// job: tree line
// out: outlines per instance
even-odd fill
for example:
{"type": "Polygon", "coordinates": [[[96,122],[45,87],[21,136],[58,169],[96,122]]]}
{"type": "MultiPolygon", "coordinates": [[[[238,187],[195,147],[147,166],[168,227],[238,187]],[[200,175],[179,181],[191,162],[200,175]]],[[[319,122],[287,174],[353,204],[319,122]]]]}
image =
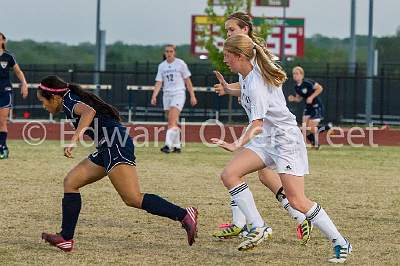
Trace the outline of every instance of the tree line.
{"type": "MultiPolygon", "coordinates": [[[[91,43],[83,43],[76,45],[72,45],[56,42],[38,42],[31,40],[24,40],[20,41],[8,41],[7,46],[8,50],[15,54],[19,64],[25,65],[32,64],[39,65],[60,64],[93,65],[95,61],[95,46],[91,43]]],[[[303,58],[293,58],[295,63],[346,63],[348,60],[348,55],[350,39],[331,38],[318,34],[310,38],[305,39],[305,54],[303,58]]],[[[115,65],[133,64],[137,62],[147,62],[156,63],[162,61],[163,49],[165,47],[158,45],[143,45],[127,44],[119,41],[107,46],[107,53],[106,57],[107,64],[117,64],[115,65]]],[[[393,36],[374,38],[375,47],[378,49],[380,63],[400,63],[400,53],[398,53],[398,47],[400,47],[400,33],[393,36]]],[[[197,57],[192,55],[190,51],[190,45],[179,45],[177,48],[177,56],[189,63],[203,63],[208,60],[201,60],[197,57]]],[[[357,36],[357,61],[364,64],[367,60],[367,36],[357,36]]]]}

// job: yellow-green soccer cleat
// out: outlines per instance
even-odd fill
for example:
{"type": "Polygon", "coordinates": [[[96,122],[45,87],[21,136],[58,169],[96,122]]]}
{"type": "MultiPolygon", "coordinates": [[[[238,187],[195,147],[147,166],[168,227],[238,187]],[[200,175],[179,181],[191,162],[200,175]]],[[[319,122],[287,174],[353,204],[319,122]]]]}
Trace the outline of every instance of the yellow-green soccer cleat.
{"type": "Polygon", "coordinates": [[[243,230],[244,229],[236,226],[237,225],[232,224],[227,227],[214,233],[213,234],[214,237],[221,239],[225,239],[234,238],[238,237],[243,230]]]}
{"type": "Polygon", "coordinates": [[[347,259],[348,255],[351,254],[352,250],[352,246],[346,238],[346,244],[341,246],[340,245],[336,245],[333,249],[334,249],[334,254],[328,261],[332,263],[344,263],[347,259]]]}
{"type": "Polygon", "coordinates": [[[311,237],[311,234],[313,227],[310,221],[306,219],[301,223],[303,224],[299,224],[297,228],[297,236],[300,241],[301,244],[303,245],[307,245],[311,237]]]}
{"type": "Polygon", "coordinates": [[[267,226],[262,226],[264,227],[258,227],[252,228],[248,234],[244,237],[245,239],[238,247],[239,252],[240,251],[246,251],[254,248],[257,246],[266,239],[271,239],[272,237],[272,228],[271,228],[267,226]]]}
{"type": "Polygon", "coordinates": [[[1,151],[0,152],[0,160],[3,159],[8,159],[9,155],[9,150],[6,148],[1,151]]]}

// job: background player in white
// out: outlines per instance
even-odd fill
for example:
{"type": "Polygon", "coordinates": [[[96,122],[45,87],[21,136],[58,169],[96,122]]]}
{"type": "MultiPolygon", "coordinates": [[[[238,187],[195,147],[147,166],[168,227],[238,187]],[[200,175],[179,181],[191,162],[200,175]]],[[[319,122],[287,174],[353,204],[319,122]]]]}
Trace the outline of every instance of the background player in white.
{"type": "MultiPolygon", "coordinates": [[[[282,84],[286,79],[286,74],[271,61],[262,48],[246,35],[239,34],[228,38],[224,45],[224,61],[234,73],[239,73],[239,81],[241,88],[241,102],[251,122],[251,126],[239,140],[233,143],[228,143],[223,140],[213,139],[214,143],[227,150],[232,151],[238,150],[234,157],[227,165],[221,175],[221,179],[246,217],[246,221],[251,221],[253,228],[238,248],[254,247],[262,241],[266,233],[266,228],[260,215],[257,210],[251,193],[247,185],[242,179],[245,175],[267,167],[276,167],[288,199],[291,206],[304,213],[308,221],[321,230],[322,232],[334,245],[334,256],[328,260],[332,262],[345,262],[352,248],[350,244],[339,232],[323,208],[318,204],[308,199],[304,193],[304,175],[308,173],[308,165],[307,152],[302,134],[297,125],[295,116],[288,110],[282,88],[282,84]],[[254,56],[257,63],[257,68],[251,63],[254,56]]],[[[227,84],[222,78],[221,84],[227,84]]]]}
{"type": "MultiPolygon", "coordinates": [[[[259,179],[270,191],[274,193],[277,199],[284,208],[288,211],[289,215],[295,219],[298,223],[297,232],[298,237],[305,246],[310,238],[311,228],[305,220],[305,215],[291,207],[284,193],[280,179],[277,173],[273,170],[266,167],[258,172],[259,179]]],[[[256,43],[262,47],[271,60],[274,60],[274,55],[265,48],[265,43],[259,38],[255,34],[253,30],[253,24],[251,18],[248,14],[241,12],[237,12],[230,15],[225,22],[225,27],[228,37],[240,34],[246,34],[256,43]]],[[[238,207],[235,201],[231,197],[232,224],[228,224],[220,230],[214,233],[213,236],[220,238],[228,238],[237,237],[245,228],[246,223],[244,215],[238,207]]],[[[226,87],[230,89],[225,91],[223,86],[220,84],[215,85],[215,91],[221,96],[227,93],[240,98],[240,85],[238,81],[237,83],[227,84],[226,87]]],[[[256,61],[251,63],[256,66],[256,61]]],[[[217,75],[221,75],[218,72],[217,75]]]]}
{"type": "Polygon", "coordinates": [[[24,75],[16,61],[13,55],[6,50],[6,42],[7,40],[4,34],[0,32],[0,159],[7,159],[9,155],[9,150],[6,143],[8,130],[7,127],[7,122],[9,115],[10,110],[13,106],[12,99],[12,85],[10,77],[9,72],[12,69],[20,81],[21,83],[21,93],[24,99],[28,96],[28,86],[24,75]]]}
{"type": "Polygon", "coordinates": [[[176,49],[175,45],[169,45],[171,44],[165,46],[165,54],[166,60],[159,64],[155,85],[151,100],[152,105],[157,105],[157,96],[159,93],[162,86],[163,88],[163,106],[168,118],[168,128],[166,134],[165,146],[160,150],[165,153],[174,152],[181,152],[180,130],[178,126],[179,115],[184,105],[186,97],[185,92],[185,86],[190,94],[190,103],[194,107],[197,103],[192,83],[190,78],[191,74],[186,64],[183,60],[176,58],[176,49]]]}

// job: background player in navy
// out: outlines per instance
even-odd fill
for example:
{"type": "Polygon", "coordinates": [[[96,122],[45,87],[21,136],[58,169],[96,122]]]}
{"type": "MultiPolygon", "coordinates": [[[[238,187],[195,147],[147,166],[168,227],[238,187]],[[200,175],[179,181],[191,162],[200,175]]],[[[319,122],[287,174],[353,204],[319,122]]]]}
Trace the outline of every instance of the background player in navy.
{"type": "Polygon", "coordinates": [[[14,107],[13,106],[12,101],[12,86],[9,73],[10,69],[13,69],[16,75],[21,83],[21,93],[24,99],[28,94],[28,87],[24,75],[16,61],[13,55],[6,50],[6,38],[4,34],[0,32],[0,159],[7,159],[9,154],[9,150],[6,144],[7,134],[7,122],[9,115],[10,108],[14,107]]]}
{"type": "Polygon", "coordinates": [[[297,66],[292,69],[293,78],[296,83],[295,88],[296,96],[289,95],[288,100],[290,102],[300,102],[305,98],[306,104],[303,115],[303,119],[302,121],[306,126],[309,131],[309,134],[307,134],[307,138],[310,142],[315,148],[319,148],[318,138],[315,138],[315,134],[331,129],[331,125],[319,126],[319,122],[320,123],[324,116],[324,107],[320,98],[319,97],[323,90],[323,87],[318,83],[310,79],[304,79],[304,70],[299,66],[297,66]]]}
{"type": "Polygon", "coordinates": [[[187,232],[189,246],[194,243],[197,230],[197,210],[192,207],[185,209],[173,204],[154,194],[141,193],[135,165],[134,145],[126,128],[121,125],[118,111],[112,106],[93,94],[82,90],[78,85],[66,83],[55,75],[44,78],[38,88],[37,96],[46,110],[53,114],[63,111],[68,119],[72,120],[75,130],[70,145],[64,149],[64,156],[71,158],[73,148],[84,134],[93,139],[97,146],[97,150],[87,158],[83,160],[68,173],[64,180],[64,197],[62,201],[62,219],[61,232],[57,234],[42,233],[42,237],[45,241],[62,250],[68,252],[73,249],[74,242],[73,238],[81,207],[81,197],[79,189],[88,184],[98,181],[107,175],[124,202],[129,206],[145,210],[152,214],[169,218],[180,222],[187,232]],[[87,130],[88,127],[95,130],[87,130]]]}

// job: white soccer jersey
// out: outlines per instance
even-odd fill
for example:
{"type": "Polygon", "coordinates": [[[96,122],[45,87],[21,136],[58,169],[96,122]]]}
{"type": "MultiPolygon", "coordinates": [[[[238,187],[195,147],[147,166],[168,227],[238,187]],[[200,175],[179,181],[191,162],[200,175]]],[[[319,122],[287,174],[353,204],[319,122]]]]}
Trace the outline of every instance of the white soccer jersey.
{"type": "Polygon", "coordinates": [[[249,149],[256,153],[268,168],[274,169],[279,173],[283,173],[298,176],[303,176],[309,173],[307,153],[302,133],[297,125],[295,116],[290,112],[286,105],[286,101],[281,87],[277,87],[264,83],[264,81],[258,67],[254,67],[252,71],[244,78],[239,74],[239,82],[241,86],[241,103],[247,114],[250,123],[255,120],[263,119],[263,133],[256,136],[248,143],[244,147],[249,149]]]}
{"type": "Polygon", "coordinates": [[[172,63],[168,63],[166,60],[159,64],[158,69],[157,75],[155,80],[163,82],[163,92],[168,94],[172,94],[181,91],[185,91],[185,86],[184,79],[189,78],[191,74],[185,62],[179,58],[175,58],[175,59],[172,63]]]}
{"type": "Polygon", "coordinates": [[[296,117],[290,112],[286,105],[286,101],[281,87],[277,87],[265,83],[260,72],[259,72],[258,67],[254,67],[252,71],[247,75],[245,79],[239,73],[239,81],[241,88],[241,103],[247,114],[250,123],[255,120],[259,119],[263,119],[263,123],[264,133],[267,133],[276,128],[284,130],[290,128],[297,127],[296,117]]]}

